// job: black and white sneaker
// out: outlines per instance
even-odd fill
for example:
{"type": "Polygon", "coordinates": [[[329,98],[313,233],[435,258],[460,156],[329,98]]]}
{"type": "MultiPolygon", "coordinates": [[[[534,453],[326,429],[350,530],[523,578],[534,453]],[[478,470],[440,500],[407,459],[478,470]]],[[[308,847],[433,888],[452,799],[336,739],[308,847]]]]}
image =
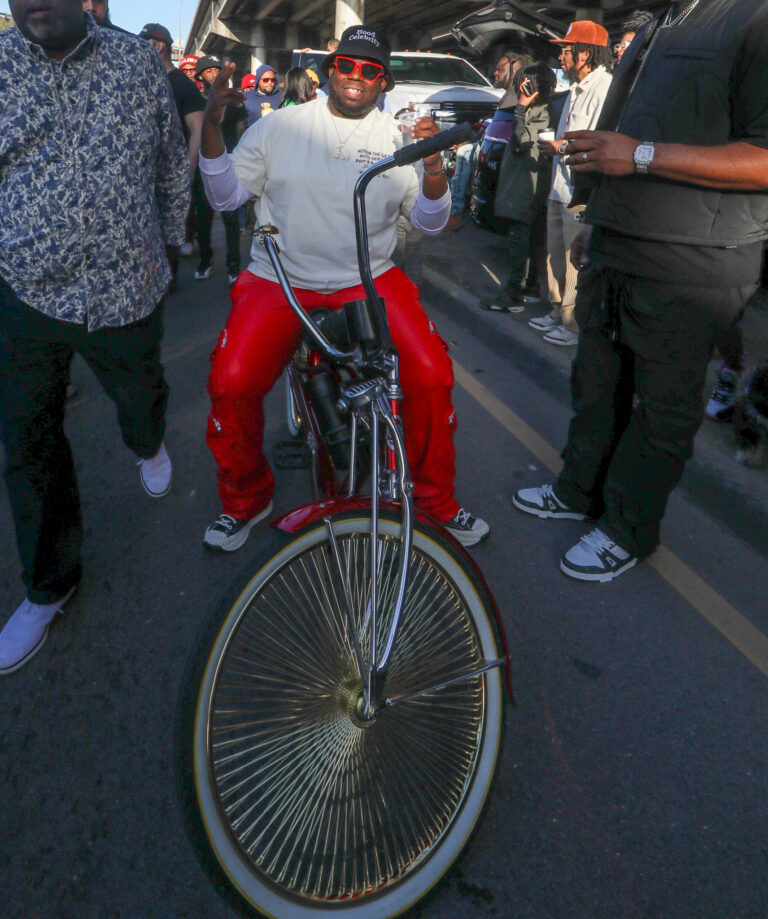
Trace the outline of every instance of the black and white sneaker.
{"type": "Polygon", "coordinates": [[[195,279],[200,280],[208,279],[212,272],[212,264],[210,259],[202,259],[194,275],[195,279]]]}
{"type": "Polygon", "coordinates": [[[568,576],[578,580],[602,582],[608,582],[637,564],[638,558],[629,554],[600,529],[595,528],[580,539],[561,559],[560,568],[568,576]]]}
{"type": "Polygon", "coordinates": [[[516,289],[503,289],[490,299],[482,301],[481,305],[483,309],[495,312],[499,312],[518,313],[523,312],[526,306],[526,300],[522,294],[516,289]]]}
{"type": "Polygon", "coordinates": [[[721,364],[717,372],[717,382],[705,408],[706,417],[712,420],[723,422],[730,421],[733,417],[735,405],[738,395],[738,385],[741,373],[730,369],[721,364]]]}
{"type": "Polygon", "coordinates": [[[465,508],[460,508],[455,516],[443,524],[446,530],[465,547],[473,546],[488,537],[491,528],[485,521],[472,515],[465,508]]]}
{"type": "Polygon", "coordinates": [[[239,520],[227,514],[222,513],[216,519],[213,524],[208,527],[205,533],[203,542],[207,548],[218,551],[234,551],[238,549],[246,542],[253,526],[268,516],[272,511],[274,502],[270,501],[264,509],[253,517],[245,520],[239,520]]]}
{"type": "Polygon", "coordinates": [[[552,484],[546,484],[540,487],[519,490],[513,494],[512,501],[514,506],[524,512],[543,518],[586,520],[586,515],[572,510],[555,495],[552,484]]]}

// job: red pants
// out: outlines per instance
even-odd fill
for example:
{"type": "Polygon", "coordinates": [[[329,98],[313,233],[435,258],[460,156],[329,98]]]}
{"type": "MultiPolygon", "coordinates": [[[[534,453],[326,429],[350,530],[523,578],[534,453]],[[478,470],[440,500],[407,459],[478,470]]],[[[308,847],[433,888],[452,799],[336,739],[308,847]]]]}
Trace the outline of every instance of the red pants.
{"type": "MultiPolygon", "coordinates": [[[[238,519],[249,519],[266,506],[274,491],[274,477],[263,452],[263,398],[273,387],[300,341],[300,325],[278,284],[244,271],[231,289],[232,309],[214,352],[208,386],[211,402],[206,441],[217,463],[219,492],[223,511],[238,519]]],[[[376,289],[385,302],[393,339],[400,356],[400,380],[404,395],[402,407],[408,457],[415,486],[415,499],[421,508],[443,522],[453,517],[460,508],[454,498],[455,452],[452,439],[457,420],[450,396],[453,383],[452,365],[444,343],[422,309],[417,287],[398,269],[393,268],[375,280],[376,289]]],[[[326,295],[298,288],[294,290],[301,306],[337,309],[346,301],[365,297],[361,284],[326,295]]]]}

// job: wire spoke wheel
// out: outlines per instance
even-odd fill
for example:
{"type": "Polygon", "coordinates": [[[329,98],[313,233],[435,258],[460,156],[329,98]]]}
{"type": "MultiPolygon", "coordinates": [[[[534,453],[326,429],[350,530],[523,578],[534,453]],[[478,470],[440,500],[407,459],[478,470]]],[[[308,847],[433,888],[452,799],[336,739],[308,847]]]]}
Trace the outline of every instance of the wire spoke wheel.
{"type": "MultiPolygon", "coordinates": [[[[370,519],[359,517],[334,521],[345,584],[340,577],[323,525],[309,527],[251,577],[216,624],[216,636],[199,652],[193,713],[189,708],[192,773],[205,836],[217,863],[250,906],[273,915],[313,916],[349,911],[353,916],[388,917],[412,904],[436,883],[459,854],[479,817],[493,781],[503,726],[503,676],[498,668],[440,689],[424,691],[475,670],[500,655],[492,615],[463,568],[467,564],[453,547],[417,530],[403,615],[384,690],[386,696],[405,700],[365,718],[362,685],[344,611],[346,590],[365,661],[370,659],[370,519]]],[[[380,651],[389,632],[401,548],[396,520],[383,519],[379,537],[377,646],[380,651]]]]}

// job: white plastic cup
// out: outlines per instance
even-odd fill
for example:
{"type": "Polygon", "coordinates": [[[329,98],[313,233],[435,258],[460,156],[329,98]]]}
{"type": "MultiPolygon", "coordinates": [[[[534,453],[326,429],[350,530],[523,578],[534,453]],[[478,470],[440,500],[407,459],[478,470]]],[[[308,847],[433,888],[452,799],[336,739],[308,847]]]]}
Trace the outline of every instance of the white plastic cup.
{"type": "Polygon", "coordinates": [[[416,123],[422,116],[420,112],[410,109],[408,109],[398,114],[396,119],[400,127],[400,130],[405,137],[409,137],[413,132],[416,123]]]}
{"type": "Polygon", "coordinates": [[[541,141],[555,141],[555,131],[540,131],[538,134],[538,139],[541,141]]]}

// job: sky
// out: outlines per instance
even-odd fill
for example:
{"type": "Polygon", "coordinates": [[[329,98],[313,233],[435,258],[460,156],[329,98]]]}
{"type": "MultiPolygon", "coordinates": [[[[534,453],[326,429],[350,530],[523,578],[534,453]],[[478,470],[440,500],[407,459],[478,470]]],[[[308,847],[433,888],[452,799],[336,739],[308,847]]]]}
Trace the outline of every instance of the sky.
{"type": "MultiPolygon", "coordinates": [[[[168,28],[176,41],[179,35],[179,14],[181,9],[182,40],[185,44],[197,4],[197,0],[109,0],[110,17],[114,23],[131,32],[138,33],[147,22],[158,22],[168,28]]],[[[0,0],[0,12],[9,12],[8,0],[0,0]]]]}

